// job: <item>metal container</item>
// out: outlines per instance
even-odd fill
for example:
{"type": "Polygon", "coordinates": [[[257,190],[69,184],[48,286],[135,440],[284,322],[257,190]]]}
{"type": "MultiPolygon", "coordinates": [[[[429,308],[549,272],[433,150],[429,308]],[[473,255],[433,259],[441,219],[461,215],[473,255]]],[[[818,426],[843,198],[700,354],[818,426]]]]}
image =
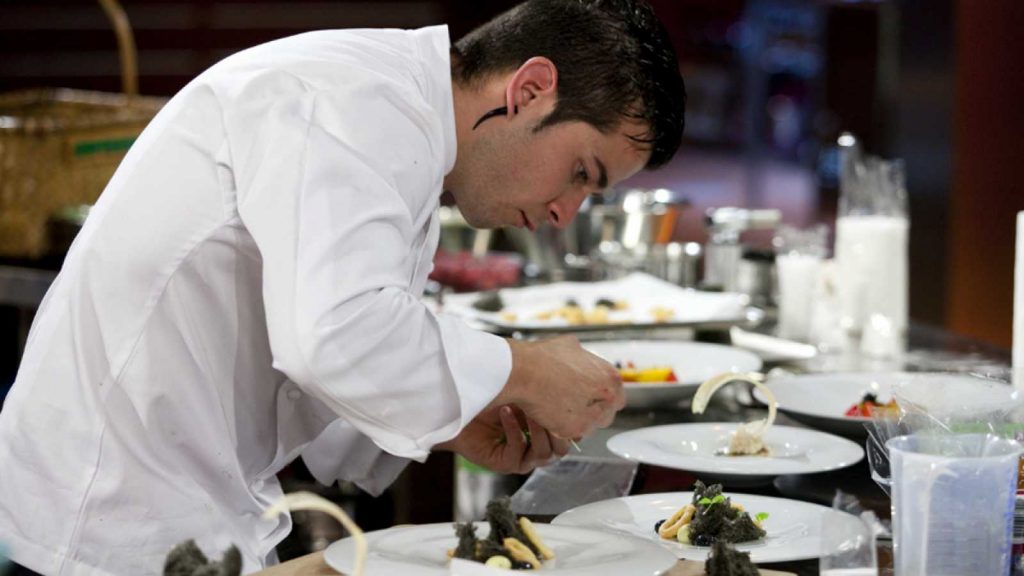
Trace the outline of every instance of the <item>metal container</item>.
{"type": "Polygon", "coordinates": [[[705,262],[703,283],[706,287],[720,289],[731,292],[740,291],[741,262],[744,256],[744,250],[739,238],[744,231],[774,229],[781,221],[781,211],[773,209],[747,209],[732,207],[710,208],[706,215],[706,226],[710,235],[705,251],[705,262]]]}
{"type": "Polygon", "coordinates": [[[751,304],[762,307],[774,307],[776,303],[777,283],[775,260],[774,253],[769,251],[748,250],[744,251],[743,256],[738,265],[737,282],[737,291],[750,295],[751,304]]]}
{"type": "Polygon", "coordinates": [[[702,246],[695,242],[680,243],[676,242],[671,242],[667,244],[657,244],[652,246],[650,252],[645,260],[645,271],[657,277],[661,278],[681,287],[690,288],[696,287],[699,281],[698,269],[703,251],[702,246]]]}
{"type": "Polygon", "coordinates": [[[641,250],[646,247],[670,242],[679,211],[688,203],[676,199],[672,192],[665,189],[652,190],[632,189],[612,197],[608,202],[599,204],[585,204],[574,222],[566,231],[567,247],[576,254],[590,254],[604,242],[612,242],[630,251],[641,250]]]}
{"type": "MultiPolygon", "coordinates": [[[[669,190],[648,190],[634,189],[602,197],[591,197],[584,201],[576,217],[565,229],[559,230],[547,225],[542,226],[535,232],[519,229],[503,229],[504,233],[517,250],[525,256],[532,274],[553,281],[570,280],[583,281],[615,278],[633,271],[665,268],[665,264],[649,263],[647,259],[650,254],[659,262],[668,259],[664,248],[653,247],[670,243],[679,211],[688,203],[678,199],[669,190]]],[[[676,262],[687,259],[690,253],[674,249],[676,262]]],[[[682,279],[687,274],[675,273],[682,279]]]]}

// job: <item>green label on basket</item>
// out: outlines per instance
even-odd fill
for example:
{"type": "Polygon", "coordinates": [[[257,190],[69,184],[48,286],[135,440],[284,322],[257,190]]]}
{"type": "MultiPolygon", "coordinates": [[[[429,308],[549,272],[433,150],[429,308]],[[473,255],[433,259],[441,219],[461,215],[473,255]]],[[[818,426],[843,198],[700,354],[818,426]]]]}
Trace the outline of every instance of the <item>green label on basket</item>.
{"type": "Polygon", "coordinates": [[[74,144],[74,156],[85,156],[102,153],[126,152],[137,139],[134,137],[125,138],[98,140],[79,142],[74,144]]]}

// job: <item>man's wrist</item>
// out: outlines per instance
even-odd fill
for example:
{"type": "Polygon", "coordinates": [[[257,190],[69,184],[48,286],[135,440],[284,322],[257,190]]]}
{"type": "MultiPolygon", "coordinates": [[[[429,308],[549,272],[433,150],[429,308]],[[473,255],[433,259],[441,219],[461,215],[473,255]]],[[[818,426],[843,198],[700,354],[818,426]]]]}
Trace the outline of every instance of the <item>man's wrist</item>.
{"type": "Polygon", "coordinates": [[[450,440],[436,444],[431,449],[432,452],[437,452],[441,451],[450,452],[458,452],[458,441],[460,436],[456,436],[450,440]]]}
{"type": "Polygon", "coordinates": [[[530,364],[529,358],[531,343],[508,339],[512,361],[509,377],[499,394],[493,399],[487,408],[495,408],[506,405],[516,405],[522,407],[530,401],[530,396],[527,390],[531,379],[528,373],[530,364]]]}

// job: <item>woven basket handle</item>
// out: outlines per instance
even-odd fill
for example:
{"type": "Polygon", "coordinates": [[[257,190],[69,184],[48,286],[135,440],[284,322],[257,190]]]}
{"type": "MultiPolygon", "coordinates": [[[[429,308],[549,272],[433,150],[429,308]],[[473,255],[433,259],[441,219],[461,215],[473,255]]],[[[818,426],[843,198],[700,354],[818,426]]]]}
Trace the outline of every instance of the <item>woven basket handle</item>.
{"type": "Polygon", "coordinates": [[[117,0],[98,0],[104,10],[114,29],[117,39],[121,64],[122,92],[130,97],[138,95],[138,76],[136,47],[130,23],[127,16],[117,0]]]}

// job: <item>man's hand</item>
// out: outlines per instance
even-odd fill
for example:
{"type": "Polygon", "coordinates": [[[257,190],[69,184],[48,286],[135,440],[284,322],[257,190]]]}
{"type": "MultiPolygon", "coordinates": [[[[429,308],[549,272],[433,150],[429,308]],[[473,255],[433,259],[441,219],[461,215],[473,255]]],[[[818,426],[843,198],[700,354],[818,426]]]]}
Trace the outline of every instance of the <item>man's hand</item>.
{"type": "Polygon", "coordinates": [[[616,412],[625,405],[625,395],[619,373],[611,364],[582,348],[574,336],[561,336],[545,340],[528,342],[510,340],[513,364],[509,382],[491,405],[513,404],[557,438],[570,439],[586,436],[596,428],[610,425],[616,412]]]}
{"type": "Polygon", "coordinates": [[[564,456],[568,450],[568,442],[554,437],[540,425],[511,406],[502,406],[485,410],[467,425],[458,436],[447,442],[438,445],[434,448],[456,452],[475,464],[482,466],[499,473],[525,474],[537,467],[548,463],[556,457],[564,456]]]}

